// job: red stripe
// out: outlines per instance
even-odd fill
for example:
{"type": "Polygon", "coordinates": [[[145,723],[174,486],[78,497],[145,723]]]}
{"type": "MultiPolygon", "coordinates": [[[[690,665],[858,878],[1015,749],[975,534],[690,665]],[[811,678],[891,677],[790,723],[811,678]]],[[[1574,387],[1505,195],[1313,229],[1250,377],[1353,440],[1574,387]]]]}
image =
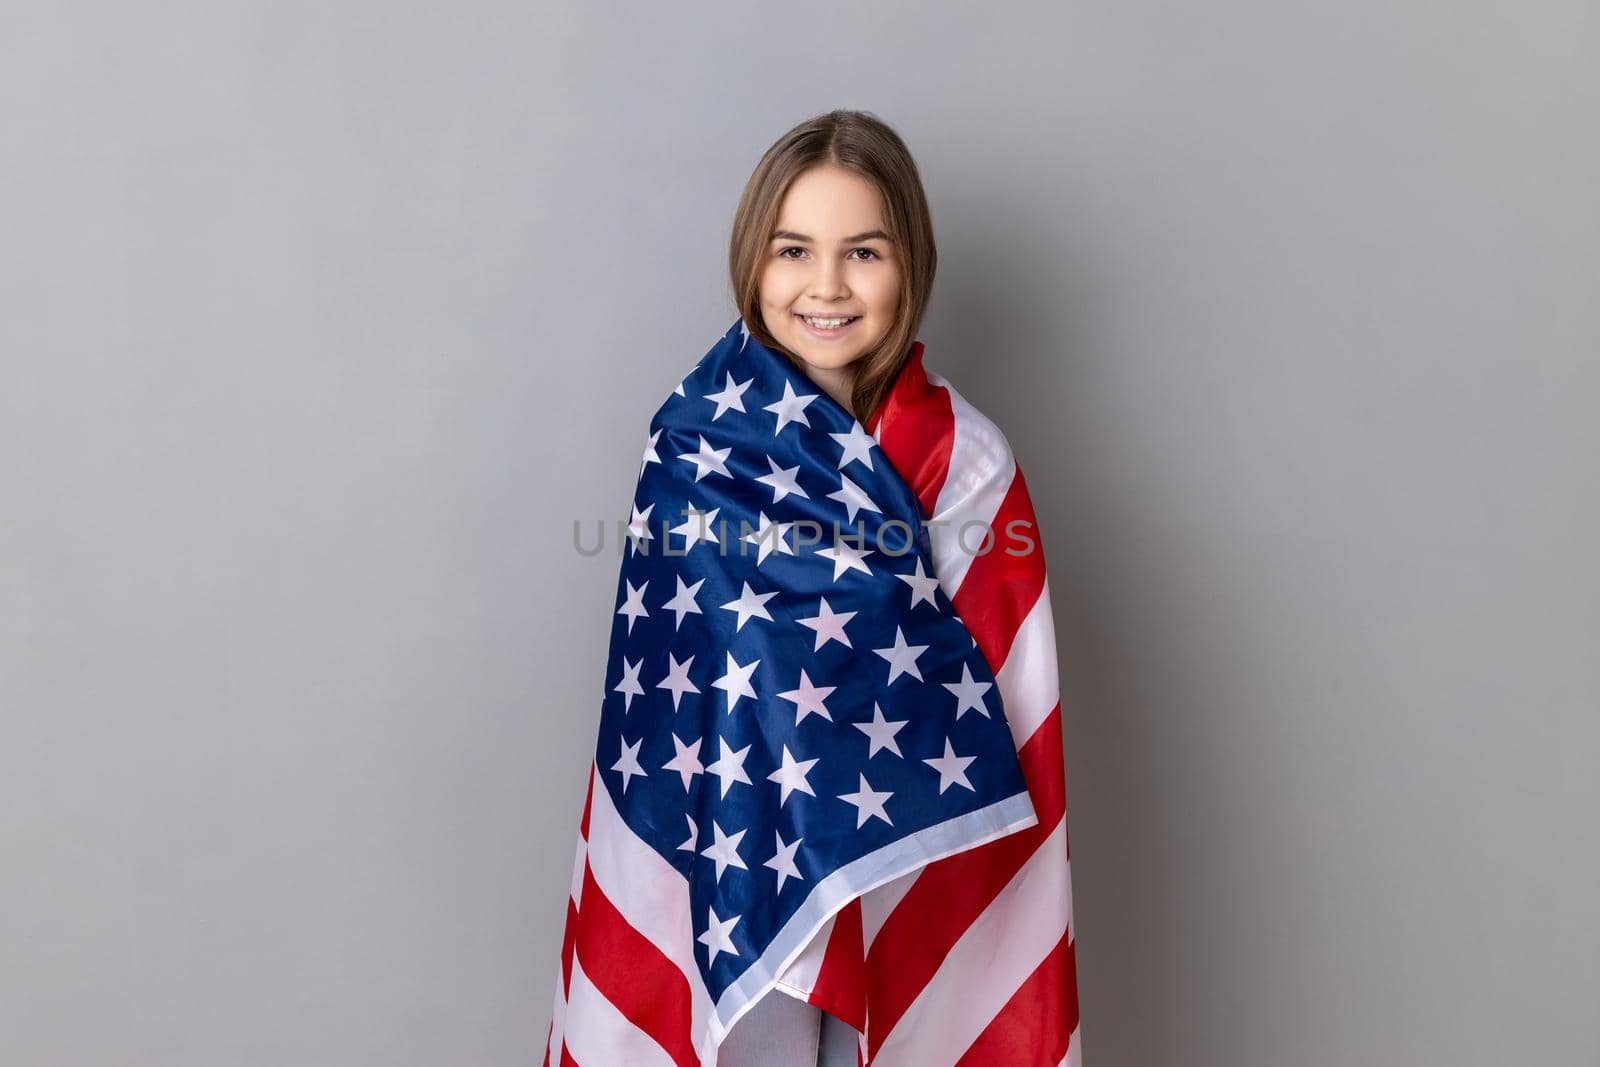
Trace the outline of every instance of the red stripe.
{"type": "Polygon", "coordinates": [[[572,962],[579,916],[577,905],[569,895],[566,912],[566,923],[561,951],[563,988],[562,993],[564,999],[570,999],[570,987],[572,972],[572,962]]]}
{"type": "Polygon", "coordinates": [[[1035,605],[1045,586],[1046,570],[1035,517],[1021,469],[1014,465],[1012,482],[995,515],[989,520],[993,531],[992,547],[986,554],[974,556],[952,602],[957,614],[972,634],[993,671],[998,673],[1025,618],[1035,605]],[[1013,538],[1008,531],[1011,522],[1019,522],[1017,538],[1013,538]],[[1034,542],[1030,549],[1024,536],[1034,542]]]}
{"type": "Polygon", "coordinates": [[[879,446],[894,468],[917,495],[925,518],[933,514],[939,493],[947,477],[955,426],[949,393],[929,381],[921,363],[922,343],[915,342],[911,355],[893,387],[869,419],[866,428],[879,436],[879,446]]]}
{"type": "Polygon", "coordinates": [[[551,1021],[547,1026],[547,1036],[544,1045],[544,1053],[541,1067],[549,1067],[550,1046],[551,1038],[553,1035],[553,1017],[551,1021]]]}
{"type": "Polygon", "coordinates": [[[591,761],[585,799],[580,824],[580,833],[586,842],[589,835],[589,826],[595,774],[595,763],[591,761]]]}
{"type": "MultiPolygon", "coordinates": [[[[869,1024],[874,1039],[857,1066],[870,1061],[963,934],[1065,818],[1060,706],[1054,707],[1017,754],[1040,823],[1033,827],[925,866],[879,932],[863,962],[860,901],[853,901],[837,915],[811,1001],[862,1030],[869,1024]]],[[[605,899],[585,862],[581,912],[569,908],[568,927],[577,933],[573,946],[564,945],[563,976],[570,975],[574,951],[599,991],[639,1028],[656,1040],[681,1067],[697,1065],[688,1030],[692,1014],[687,979],[605,899]]],[[[1012,482],[994,517],[995,548],[972,560],[954,605],[994,671],[1004,663],[1024,619],[1043,593],[1045,567],[1036,521],[1020,469],[1014,469],[1012,482]],[[1035,542],[1027,556],[1006,555],[1003,548],[1015,544],[1006,528],[1013,519],[1028,523],[1021,531],[1035,542]]],[[[956,428],[950,391],[927,380],[919,341],[894,386],[866,424],[891,464],[912,489],[926,517],[933,514],[947,477],[956,428]]],[[[1073,945],[1064,936],[1041,966],[1019,988],[962,1059],[962,1064],[1007,1063],[1059,1062],[1078,1020],[1073,945]]],[[[587,840],[596,768],[591,764],[581,832],[587,840]]],[[[563,1043],[560,1067],[578,1067],[563,1043]]]]}
{"type": "MultiPolygon", "coordinates": [[[[952,603],[995,674],[1003,669],[1018,632],[1045,592],[1047,572],[1036,516],[1020,465],[1014,466],[1013,479],[995,517],[996,547],[984,556],[974,557],[952,603]],[[1021,521],[1017,541],[1010,540],[1006,523],[1021,521]],[[1004,551],[1008,545],[1017,551],[1027,550],[1025,555],[1009,555],[1004,551]],[[1021,538],[1034,542],[1030,548],[1021,538]]],[[[1047,802],[1065,813],[1064,766],[1058,763],[1057,769],[1038,775],[1029,775],[1026,763],[1023,768],[1035,806],[1045,823],[1041,802],[1042,790],[1048,787],[1047,802]]],[[[1050,718],[1044,720],[1024,745],[1036,742],[1038,730],[1051,729],[1058,753],[1062,744],[1059,700],[1050,718]]]]}
{"type": "MultiPolygon", "coordinates": [[[[1037,826],[930,864],[922,871],[874,939],[868,962],[870,1006],[868,1063],[962,935],[1065,817],[1065,802],[1059,703],[1024,743],[1018,755],[1039,820],[1037,826]]],[[[995,515],[988,518],[995,535],[990,552],[973,558],[954,599],[954,607],[994,671],[1000,670],[1023,622],[1044,590],[1046,570],[1037,522],[1021,469],[1014,464],[1011,483],[995,515]],[[1018,544],[1007,525],[1014,522],[1032,545],[1018,544]],[[1007,555],[1005,548],[1027,548],[1027,555],[1007,555]]],[[[949,392],[928,382],[917,350],[917,363],[907,368],[874,418],[883,452],[917,494],[926,515],[932,516],[948,472],[955,427],[949,392]]],[[[1073,1018],[1033,1018],[1010,1049],[1047,1050],[1061,1046],[1050,1063],[1058,1064],[1076,1022],[1075,977],[1057,970],[1023,986],[1036,1000],[1054,988],[1058,997],[1072,997],[1073,1018]]],[[[963,1063],[1032,1063],[1007,1051],[994,1056],[969,1055],[963,1063]]],[[[1007,1023],[986,1031],[979,1046],[995,1050],[1007,1023]]]]}
{"type": "Polygon", "coordinates": [[[957,1067],[989,1067],[998,1063],[1019,1067],[1057,1067],[1067,1053],[1070,1038],[1078,1023],[1078,1005],[1076,985],[1075,946],[1065,931],[1057,943],[957,1063],[957,1067]]]}
{"type": "Polygon", "coordinates": [[[561,1067],[581,1067],[572,1056],[563,1042],[561,1054],[561,1067]]]}
{"type": "Polygon", "coordinates": [[[808,1001],[848,1023],[858,1031],[864,1031],[866,1027],[867,1004],[863,952],[864,938],[860,897],[852,900],[836,913],[824,957],[808,1001]]]}
{"type": "Polygon", "coordinates": [[[586,862],[578,927],[576,955],[592,985],[625,1017],[656,1041],[680,1067],[699,1067],[691,1036],[692,1002],[687,977],[652,942],[632,926],[603,893],[586,862]]]}
{"type": "MultiPolygon", "coordinates": [[[[576,903],[569,894],[566,912],[566,916],[561,953],[562,967],[562,995],[564,999],[570,999],[570,984],[572,972],[572,961],[577,925],[578,912],[576,903]]],[[[583,841],[587,841],[594,780],[594,763],[591,762],[587,789],[580,824],[580,836],[583,841]]],[[[587,857],[584,864],[587,870],[587,857]]]]}
{"type": "Polygon", "coordinates": [[[1065,812],[1059,702],[1019,751],[1020,765],[1039,820],[1035,826],[935,861],[923,869],[877,934],[868,953],[869,995],[869,1059],[876,1054],[885,1039],[941,965],[955,943],[1004,888],[1061,821],[1065,812]]]}

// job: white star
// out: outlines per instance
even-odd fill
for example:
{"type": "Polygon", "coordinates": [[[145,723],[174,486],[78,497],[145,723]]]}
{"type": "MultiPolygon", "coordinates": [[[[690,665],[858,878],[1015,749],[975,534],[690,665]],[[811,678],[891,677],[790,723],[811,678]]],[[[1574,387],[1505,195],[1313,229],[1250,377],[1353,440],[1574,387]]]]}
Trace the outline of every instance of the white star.
{"type": "Polygon", "coordinates": [[[881,511],[865,492],[849,478],[841,473],[841,489],[827,495],[827,499],[840,501],[847,509],[849,523],[855,524],[858,511],[865,510],[881,514],[881,511]]]}
{"type": "Polygon", "coordinates": [[[685,692],[692,692],[697,694],[701,692],[688,677],[688,671],[695,657],[691,654],[683,663],[679,664],[674,655],[669,652],[669,669],[667,674],[655,687],[669,690],[673,696],[674,711],[678,710],[681,697],[685,692]]]}
{"type": "Polygon", "coordinates": [[[732,477],[724,462],[731,453],[731,446],[720,450],[713,449],[703,435],[699,435],[699,452],[679,454],[677,458],[693,463],[697,467],[694,481],[697,483],[709,473],[716,473],[726,477],[732,477]]]}
{"type": "Polygon", "coordinates": [[[736,957],[740,954],[734,947],[730,934],[734,925],[740,920],[741,916],[736,914],[726,920],[719,920],[716,916],[713,907],[708,904],[708,929],[696,938],[699,943],[707,945],[708,949],[707,967],[710,967],[719,952],[726,952],[736,957]]]}
{"type": "Polygon", "coordinates": [[[876,442],[872,436],[866,432],[859,422],[855,422],[848,433],[830,433],[830,437],[843,448],[843,452],[838,461],[838,469],[842,470],[851,461],[858,460],[869,470],[874,469],[870,451],[876,442]]]}
{"type": "Polygon", "coordinates": [[[706,579],[697,580],[692,586],[686,585],[680,575],[676,576],[677,589],[673,598],[660,606],[664,609],[673,611],[676,615],[675,631],[680,627],[684,616],[689,613],[704,614],[694,597],[706,579]]]}
{"type": "Polygon", "coordinates": [[[831,609],[824,598],[820,598],[819,615],[796,620],[801,624],[816,631],[814,651],[819,651],[830,640],[836,640],[846,647],[853,647],[845,632],[844,627],[857,613],[853,611],[837,613],[831,609]]]}
{"type": "Polygon", "coordinates": [[[768,621],[773,621],[764,604],[777,595],[776,591],[757,595],[748,582],[742,582],[742,592],[739,598],[721,605],[723,609],[735,612],[737,616],[736,632],[740,631],[747,620],[753,616],[758,616],[768,621]]]}
{"type": "Polygon", "coordinates": [[[618,684],[614,687],[613,691],[624,694],[625,712],[631,708],[631,700],[634,695],[643,695],[644,691],[639,682],[638,674],[643,663],[643,658],[637,663],[630,663],[624,654],[623,659],[623,675],[618,684]]]}
{"type": "Polygon", "coordinates": [[[976,756],[960,757],[954,753],[950,740],[946,737],[944,755],[940,758],[927,758],[922,761],[937,769],[940,775],[939,791],[942,795],[950,784],[958,784],[976,792],[966,776],[965,768],[976,760],[976,756]]]}
{"type": "Polygon", "coordinates": [[[705,399],[713,401],[717,407],[712,417],[713,422],[730,409],[737,410],[742,413],[746,411],[742,402],[742,396],[749,388],[753,382],[753,378],[742,383],[735,383],[732,373],[726,373],[724,388],[721,391],[704,395],[705,399]]]}
{"type": "Polygon", "coordinates": [[[685,521],[669,531],[673,534],[677,534],[684,538],[683,553],[687,553],[694,546],[702,542],[721,543],[713,528],[721,507],[706,511],[696,508],[692,501],[686,501],[685,521]]]}
{"type": "Polygon", "coordinates": [[[842,794],[838,798],[858,807],[857,830],[871,817],[879,817],[889,825],[893,825],[884,808],[885,801],[893,795],[892,791],[873,791],[864,774],[859,774],[859,789],[856,793],[842,794]]]}
{"type": "Polygon", "coordinates": [[[732,836],[725,835],[718,824],[713,819],[714,843],[702,850],[699,854],[713,860],[716,866],[715,882],[720,883],[720,878],[728,866],[733,866],[747,870],[747,866],[737,852],[738,844],[747,830],[742,829],[732,836]]]}
{"type": "Polygon", "coordinates": [[[642,456],[640,475],[642,477],[647,467],[651,463],[661,464],[661,460],[655,450],[656,445],[660,436],[663,431],[659,429],[648,437],[642,456]]]}
{"type": "Polygon", "coordinates": [[[654,506],[653,502],[641,512],[636,506],[632,507],[632,512],[628,526],[628,539],[627,544],[630,555],[637,547],[639,543],[653,539],[653,534],[649,526],[648,517],[654,506]]]}
{"type": "Polygon", "coordinates": [[[804,408],[817,398],[815,393],[797,397],[790,382],[784,381],[784,395],[780,400],[765,406],[763,410],[772,411],[777,415],[777,424],[773,435],[779,434],[790,421],[810,427],[810,423],[804,413],[804,408]]]}
{"type": "Polygon", "coordinates": [[[806,672],[803,668],[800,673],[800,680],[797,688],[777,695],[796,704],[796,726],[800,724],[808,714],[816,714],[830,721],[832,717],[822,702],[837,688],[829,686],[820,687],[813,684],[808,677],[806,672]]]}
{"type": "Polygon", "coordinates": [[[802,498],[810,499],[808,494],[798,486],[797,479],[798,466],[782,469],[770,455],[767,457],[771,473],[765,476],[757,477],[756,481],[770,486],[773,490],[773,504],[779,502],[786,496],[792,494],[802,498]]]}
{"type": "Polygon", "coordinates": [[[853,569],[870,575],[870,569],[863,561],[866,556],[873,554],[872,549],[854,547],[845,540],[841,539],[836,541],[832,548],[818,550],[816,555],[829,559],[834,563],[833,581],[837,581],[846,570],[853,569]]]}
{"type": "Polygon", "coordinates": [[[626,616],[628,620],[627,627],[627,632],[631,634],[631,628],[637,617],[648,617],[649,613],[643,603],[643,593],[648,584],[648,580],[641,584],[638,588],[634,588],[631,582],[624,580],[627,591],[624,604],[617,610],[616,614],[626,616]]]}
{"type": "Polygon", "coordinates": [[[621,772],[623,776],[623,789],[624,795],[633,776],[647,776],[638,760],[638,753],[643,741],[643,736],[631,745],[626,744],[625,738],[619,736],[620,754],[618,761],[610,769],[621,772]]]}
{"type": "Polygon", "coordinates": [[[771,551],[775,550],[782,554],[795,555],[795,550],[790,546],[787,534],[794,523],[781,523],[770,521],[762,510],[758,515],[758,527],[743,538],[743,542],[758,544],[757,564],[760,565],[771,551]]]}
{"type": "Polygon", "coordinates": [[[958,683],[943,683],[944,688],[952,692],[959,699],[955,717],[958,722],[964,712],[970,708],[976,710],[988,718],[989,712],[983,698],[984,693],[992,687],[992,682],[975,682],[970,671],[970,666],[964,662],[962,680],[958,683]]]}
{"type": "Polygon", "coordinates": [[[752,746],[748,745],[744,748],[734,751],[729,749],[726,739],[720,736],[718,738],[722,748],[722,756],[705,767],[706,773],[718,775],[720,782],[720,796],[724,798],[734,782],[752,783],[743,766],[747,754],[752,746]]]}
{"type": "Polygon", "coordinates": [[[694,852],[696,849],[696,843],[698,834],[697,827],[693,818],[686,813],[685,816],[688,822],[689,828],[689,835],[687,839],[677,847],[677,851],[687,851],[694,852]]]}
{"type": "Polygon", "coordinates": [[[884,717],[879,706],[875,701],[873,711],[873,720],[869,723],[854,723],[855,727],[868,736],[870,740],[868,759],[872,757],[881,749],[887,748],[902,759],[903,755],[894,736],[908,724],[909,720],[888,721],[884,717]]]}
{"type": "Polygon", "coordinates": [[[789,876],[804,880],[794,862],[795,853],[802,839],[797,837],[795,841],[786,845],[783,841],[781,834],[775,831],[776,845],[776,853],[771,859],[764,861],[764,866],[773,869],[777,872],[777,891],[781,893],[782,886],[789,876]]]}
{"type": "Polygon", "coordinates": [[[768,780],[780,783],[780,810],[792,791],[798,790],[816,796],[806,777],[811,767],[817,763],[817,758],[796,762],[785,743],[782,747],[782,765],[768,776],[768,780]]]}
{"type": "Polygon", "coordinates": [[[889,673],[888,684],[892,684],[900,674],[908,674],[920,681],[923,680],[916,663],[918,656],[927,649],[928,645],[907,645],[904,639],[901,629],[898,625],[896,631],[895,644],[888,648],[874,649],[875,653],[889,662],[889,673]]]}
{"type": "MultiPolygon", "coordinates": [[[[686,791],[690,790],[693,775],[704,773],[704,766],[700,761],[698,752],[703,739],[698,738],[687,745],[674,734],[671,736],[677,752],[672,760],[663,765],[662,769],[679,772],[686,791]]],[[[693,845],[692,832],[689,847],[693,845]]]]}
{"type": "Polygon", "coordinates": [[[934,594],[939,584],[937,578],[928,576],[923,569],[921,557],[916,560],[914,575],[899,574],[895,576],[911,588],[912,596],[910,608],[914,608],[920,603],[925,601],[939,610],[934,594]]]}
{"type": "Polygon", "coordinates": [[[757,659],[745,665],[738,664],[731,652],[726,654],[727,665],[725,674],[712,683],[714,687],[724,690],[728,696],[728,712],[732,712],[741,697],[746,696],[756,700],[756,695],[751,684],[751,675],[761,660],[757,659]]]}

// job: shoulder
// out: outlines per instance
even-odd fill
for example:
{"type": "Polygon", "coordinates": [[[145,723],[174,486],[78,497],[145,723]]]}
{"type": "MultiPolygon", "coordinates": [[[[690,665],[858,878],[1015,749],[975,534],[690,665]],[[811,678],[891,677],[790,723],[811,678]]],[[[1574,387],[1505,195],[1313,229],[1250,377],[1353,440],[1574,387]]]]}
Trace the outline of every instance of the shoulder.
{"type": "Polygon", "coordinates": [[[949,380],[935,372],[928,371],[929,383],[946,394],[950,409],[950,458],[945,487],[954,492],[970,492],[1000,484],[1009,484],[1013,476],[1015,458],[1010,443],[998,424],[965,398],[949,380]]]}
{"type": "MultiPolygon", "coordinates": [[[[933,563],[941,582],[949,589],[960,587],[975,558],[989,553],[996,537],[1021,542],[1031,540],[1022,531],[1037,525],[1026,486],[1007,437],[995,421],[967,400],[947,379],[929,371],[928,380],[950,409],[944,421],[948,439],[940,446],[946,459],[944,475],[929,509],[929,519],[943,528],[943,534],[933,535],[933,563]]],[[[1009,562],[1017,554],[1008,548],[1003,558],[1009,562]]]]}

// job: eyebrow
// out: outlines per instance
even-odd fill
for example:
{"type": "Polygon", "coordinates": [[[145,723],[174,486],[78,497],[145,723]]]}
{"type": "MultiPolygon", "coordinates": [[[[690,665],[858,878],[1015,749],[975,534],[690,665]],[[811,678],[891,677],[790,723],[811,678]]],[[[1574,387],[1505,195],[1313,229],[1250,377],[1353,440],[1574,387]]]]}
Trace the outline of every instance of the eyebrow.
{"type": "MultiPolygon", "coordinates": [[[[875,239],[889,240],[889,235],[881,230],[872,230],[843,238],[841,243],[850,244],[875,239]]],[[[808,236],[791,231],[779,229],[773,232],[770,240],[791,240],[806,243],[812,243],[813,239],[808,236]]]]}

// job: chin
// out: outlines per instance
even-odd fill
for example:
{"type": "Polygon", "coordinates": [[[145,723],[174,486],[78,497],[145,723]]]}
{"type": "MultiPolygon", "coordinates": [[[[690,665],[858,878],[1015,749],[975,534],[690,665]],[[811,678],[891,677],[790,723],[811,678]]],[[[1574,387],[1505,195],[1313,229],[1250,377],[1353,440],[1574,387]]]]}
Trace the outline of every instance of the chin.
{"type": "Polygon", "coordinates": [[[835,367],[844,365],[852,361],[862,350],[857,345],[847,349],[840,346],[817,342],[801,332],[791,331],[777,336],[791,351],[804,357],[809,364],[822,367],[835,367]]]}
{"type": "Polygon", "coordinates": [[[849,365],[857,360],[860,353],[841,353],[837,351],[830,351],[819,356],[806,349],[802,348],[797,350],[808,365],[819,369],[834,370],[849,365]]]}

